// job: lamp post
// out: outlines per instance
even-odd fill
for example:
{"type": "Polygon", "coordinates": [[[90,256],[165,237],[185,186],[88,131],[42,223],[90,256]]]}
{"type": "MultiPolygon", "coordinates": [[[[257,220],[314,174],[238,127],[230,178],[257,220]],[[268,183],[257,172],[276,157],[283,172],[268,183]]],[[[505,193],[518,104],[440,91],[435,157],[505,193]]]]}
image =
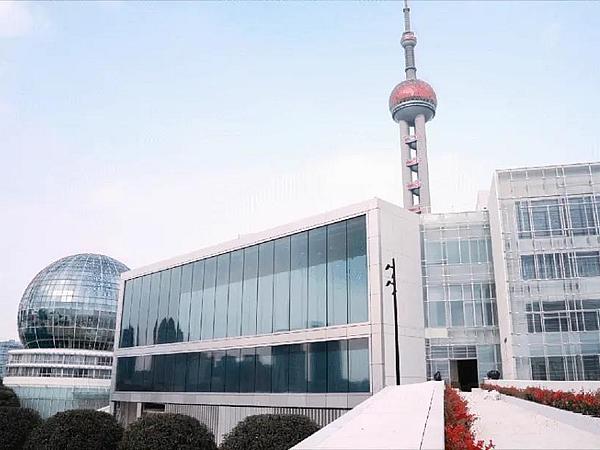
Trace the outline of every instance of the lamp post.
{"type": "Polygon", "coordinates": [[[396,385],[400,385],[400,359],[398,329],[398,315],[397,296],[396,273],[395,258],[392,258],[391,264],[387,264],[385,268],[386,271],[391,270],[391,274],[390,279],[386,282],[386,286],[392,286],[392,295],[393,299],[394,315],[395,357],[395,365],[396,385]]]}

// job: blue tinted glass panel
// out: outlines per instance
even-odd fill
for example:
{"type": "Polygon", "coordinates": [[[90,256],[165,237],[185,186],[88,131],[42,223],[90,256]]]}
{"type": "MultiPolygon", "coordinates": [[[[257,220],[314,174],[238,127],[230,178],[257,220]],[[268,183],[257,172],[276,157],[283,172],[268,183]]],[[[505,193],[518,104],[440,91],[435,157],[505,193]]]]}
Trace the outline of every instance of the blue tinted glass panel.
{"type": "Polygon", "coordinates": [[[174,355],[174,363],[173,384],[174,386],[173,391],[178,392],[185,392],[186,388],[187,357],[189,355],[185,353],[179,353],[174,355]]]}
{"type": "Polygon", "coordinates": [[[235,349],[233,350],[227,350],[225,358],[225,373],[226,377],[225,390],[227,392],[240,392],[240,349],[235,349]]]}
{"type": "Polygon", "coordinates": [[[213,351],[212,354],[212,362],[211,385],[211,391],[216,392],[224,392],[225,388],[225,378],[226,352],[224,351],[213,351]]]}
{"type": "Polygon", "coordinates": [[[353,339],[348,341],[349,389],[350,392],[370,392],[369,373],[369,357],[368,338],[362,339],[353,339]]]}
{"type": "Polygon", "coordinates": [[[199,392],[199,369],[200,353],[189,353],[188,356],[186,371],[186,392],[199,392]]]}
{"type": "Polygon", "coordinates": [[[272,380],[272,364],[271,347],[260,347],[256,349],[256,365],[255,388],[255,392],[271,392],[272,380]]]}
{"type": "Polygon", "coordinates": [[[182,334],[179,328],[178,319],[178,315],[180,296],[181,273],[182,271],[181,267],[176,267],[171,270],[171,278],[169,300],[169,311],[167,329],[167,342],[182,342],[182,334]]]}
{"type": "Polygon", "coordinates": [[[291,236],[291,263],[290,286],[290,329],[302,329],[307,328],[308,300],[308,233],[304,232],[291,236]]]}
{"type": "Polygon", "coordinates": [[[364,322],[368,320],[368,287],[367,282],[368,278],[367,273],[366,223],[365,216],[361,216],[347,221],[348,270],[348,304],[349,323],[353,323],[364,322]]]}
{"type": "Polygon", "coordinates": [[[143,377],[143,391],[152,391],[153,385],[153,372],[152,363],[153,357],[150,355],[143,357],[144,372],[143,377]]]}
{"type": "Polygon", "coordinates": [[[279,239],[274,242],[274,260],[273,291],[274,295],[273,304],[273,331],[288,331],[290,327],[290,237],[279,239]]]}
{"type": "Polygon", "coordinates": [[[151,274],[150,293],[148,319],[147,336],[146,340],[149,345],[156,344],[158,343],[158,323],[159,305],[160,283],[160,272],[151,274]]]}
{"type": "Polygon", "coordinates": [[[214,330],[213,338],[225,338],[227,334],[228,291],[229,283],[229,254],[224,254],[217,257],[217,281],[215,299],[214,330]]]}
{"type": "Polygon", "coordinates": [[[264,334],[272,332],[273,304],[273,250],[274,246],[272,241],[260,244],[259,248],[259,268],[258,291],[257,314],[257,334],[264,334]]]}
{"type": "Polygon", "coordinates": [[[142,346],[148,344],[147,339],[147,333],[148,315],[150,299],[151,275],[147,275],[142,278],[142,289],[140,301],[139,315],[138,338],[138,345],[142,346]]]}
{"type": "Polygon", "coordinates": [[[192,286],[191,297],[189,326],[190,332],[189,341],[200,340],[201,336],[201,322],[202,302],[204,275],[204,261],[198,261],[193,264],[192,286]]]}
{"type": "Polygon", "coordinates": [[[307,373],[308,383],[308,392],[319,393],[327,392],[327,342],[316,342],[309,344],[308,367],[307,373]]]}
{"type": "Polygon", "coordinates": [[[231,253],[230,266],[230,274],[229,295],[227,319],[227,336],[233,337],[241,335],[242,298],[243,263],[244,259],[243,250],[238,250],[231,253]]]}
{"type": "MultiPolygon", "coordinates": [[[[130,326],[130,316],[131,306],[133,294],[133,280],[129,280],[125,282],[123,305],[122,311],[121,326],[121,334],[120,347],[124,348],[127,347],[131,347],[133,344],[133,332],[130,326]]],[[[126,364],[124,358],[122,364],[126,364]]]]}
{"type": "Polygon", "coordinates": [[[256,353],[254,348],[249,349],[241,349],[240,374],[240,392],[255,392],[256,357],[256,353]]]}
{"type": "Polygon", "coordinates": [[[182,267],[181,284],[180,302],[178,315],[178,319],[181,336],[183,342],[189,341],[189,332],[190,310],[192,291],[192,286],[193,264],[187,264],[182,267]]]}
{"type": "Polygon", "coordinates": [[[252,335],[256,334],[257,295],[257,289],[258,285],[257,281],[258,271],[258,247],[255,246],[244,249],[244,270],[243,289],[242,312],[242,335],[252,335]]]}
{"type": "Polygon", "coordinates": [[[328,356],[327,373],[328,387],[327,391],[332,393],[339,392],[348,392],[348,362],[347,341],[329,341],[327,344],[327,352],[328,356]]]}
{"type": "Polygon", "coordinates": [[[200,354],[198,370],[197,389],[198,392],[211,392],[212,368],[212,352],[202,352],[200,354]]]}
{"type": "Polygon", "coordinates": [[[132,390],[132,382],[134,366],[134,358],[130,357],[120,357],[117,361],[117,369],[116,386],[117,390],[122,391],[128,391],[132,390]]]}
{"type": "Polygon", "coordinates": [[[201,340],[213,339],[214,319],[215,298],[216,278],[216,263],[217,259],[214,257],[205,261],[205,263],[202,309],[201,320],[201,340]]]}
{"type": "Polygon", "coordinates": [[[289,392],[303,393],[307,391],[307,357],[306,353],[307,345],[304,344],[289,345],[289,392]]]}
{"type": "Polygon", "coordinates": [[[271,347],[272,357],[272,392],[276,393],[279,392],[288,392],[289,361],[289,346],[285,345],[280,346],[271,347]]]}
{"type": "Polygon", "coordinates": [[[138,346],[139,317],[139,313],[140,303],[142,288],[142,278],[138,277],[133,280],[133,293],[131,301],[130,316],[129,322],[130,326],[129,327],[132,333],[132,337],[131,341],[133,346],[138,346]]]}
{"type": "Polygon", "coordinates": [[[325,326],[327,321],[327,261],[326,257],[327,251],[326,240],[327,236],[326,231],[326,227],[322,227],[309,231],[309,238],[308,247],[309,253],[308,284],[308,324],[309,328],[325,326]]]}
{"type": "Polygon", "coordinates": [[[164,343],[168,342],[168,324],[169,304],[170,282],[171,270],[166,270],[161,272],[160,273],[160,297],[159,304],[158,329],[157,333],[158,343],[164,343]]]}
{"type": "Polygon", "coordinates": [[[327,318],[328,325],[335,325],[346,324],[348,321],[348,315],[347,311],[348,305],[347,261],[346,234],[346,222],[341,222],[327,226],[327,318]]]}

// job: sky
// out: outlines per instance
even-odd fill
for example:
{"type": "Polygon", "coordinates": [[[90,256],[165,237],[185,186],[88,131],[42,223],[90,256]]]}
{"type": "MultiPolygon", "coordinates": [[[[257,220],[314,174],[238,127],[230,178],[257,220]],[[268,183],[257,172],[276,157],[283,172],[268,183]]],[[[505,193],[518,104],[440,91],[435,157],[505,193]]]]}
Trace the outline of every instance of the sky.
{"type": "MultiPolygon", "coordinates": [[[[1,1],[0,6],[0,209],[4,220],[0,221],[0,339],[17,338],[16,310],[23,291],[36,273],[61,256],[85,252],[108,254],[133,268],[375,196],[401,204],[399,132],[386,107],[391,89],[404,78],[402,47],[402,4],[398,2],[19,2],[1,1]]],[[[433,212],[473,210],[478,190],[489,189],[494,169],[600,160],[600,2],[503,2],[415,1],[411,3],[413,28],[417,35],[417,75],[434,86],[439,101],[436,116],[427,126],[433,212]]]]}

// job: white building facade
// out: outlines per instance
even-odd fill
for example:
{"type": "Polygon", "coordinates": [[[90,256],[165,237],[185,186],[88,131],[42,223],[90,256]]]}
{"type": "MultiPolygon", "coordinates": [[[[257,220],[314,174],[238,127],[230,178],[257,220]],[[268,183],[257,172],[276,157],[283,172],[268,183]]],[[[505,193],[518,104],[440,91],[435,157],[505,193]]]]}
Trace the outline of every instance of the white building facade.
{"type": "Polygon", "coordinates": [[[308,415],[324,425],[388,385],[426,381],[423,311],[420,261],[419,216],[394,205],[375,199],[368,201],[132,271],[123,274],[118,313],[119,337],[116,347],[111,402],[116,415],[126,423],[149,411],[183,412],[196,417],[210,426],[219,438],[245,416],[262,412],[294,412],[308,415]],[[390,272],[383,269],[395,260],[398,291],[397,329],[391,287],[385,287],[390,272]]]}

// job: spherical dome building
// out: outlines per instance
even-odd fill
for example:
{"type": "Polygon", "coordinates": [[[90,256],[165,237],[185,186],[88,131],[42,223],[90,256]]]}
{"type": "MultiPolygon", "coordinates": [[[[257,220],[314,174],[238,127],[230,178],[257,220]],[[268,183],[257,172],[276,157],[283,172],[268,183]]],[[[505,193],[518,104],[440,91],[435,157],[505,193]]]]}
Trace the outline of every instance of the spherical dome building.
{"type": "Polygon", "coordinates": [[[20,302],[18,312],[18,326],[20,339],[26,348],[68,348],[73,349],[112,350],[116,323],[117,300],[120,274],[128,269],[124,264],[108,256],[96,254],[78,254],[65,257],[49,265],[37,274],[27,287],[20,302]]]}
{"type": "Polygon", "coordinates": [[[49,265],[37,274],[26,288],[18,308],[18,324],[19,336],[26,349],[10,351],[5,376],[3,382],[17,393],[22,406],[34,409],[44,418],[68,409],[96,409],[108,406],[109,400],[118,295],[120,274],[128,269],[125,265],[110,257],[97,254],[78,254],[63,258],[49,265]]]}

